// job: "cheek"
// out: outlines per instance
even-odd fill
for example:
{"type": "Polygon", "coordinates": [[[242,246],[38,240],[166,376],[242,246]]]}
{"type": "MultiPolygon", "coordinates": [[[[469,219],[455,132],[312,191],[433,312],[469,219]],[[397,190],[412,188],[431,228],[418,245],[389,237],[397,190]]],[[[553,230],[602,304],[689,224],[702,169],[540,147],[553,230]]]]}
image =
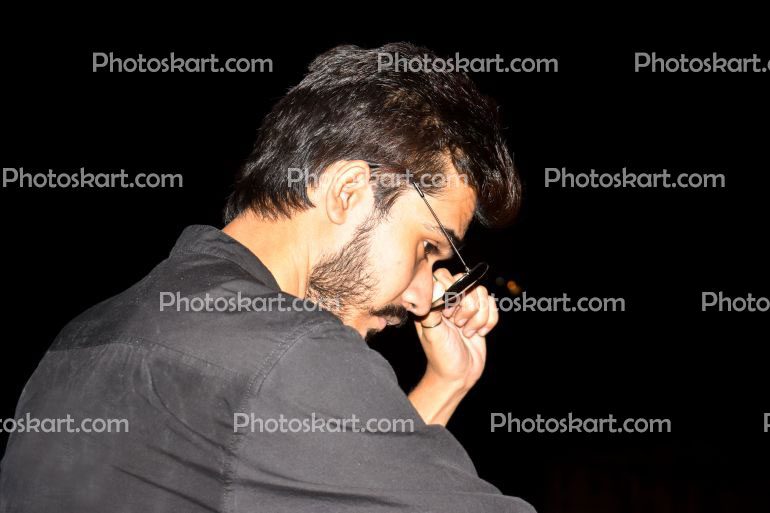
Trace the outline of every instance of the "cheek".
{"type": "Polygon", "coordinates": [[[415,272],[415,263],[412,255],[408,255],[402,250],[394,244],[375,244],[374,250],[372,254],[374,268],[379,281],[379,289],[378,293],[383,301],[390,301],[401,295],[407,288],[413,279],[415,272]]]}

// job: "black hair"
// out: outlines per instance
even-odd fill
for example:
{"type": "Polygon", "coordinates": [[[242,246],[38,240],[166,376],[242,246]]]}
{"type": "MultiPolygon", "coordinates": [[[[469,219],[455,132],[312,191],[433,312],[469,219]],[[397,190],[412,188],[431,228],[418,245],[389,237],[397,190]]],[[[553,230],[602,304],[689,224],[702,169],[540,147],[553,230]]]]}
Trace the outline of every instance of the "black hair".
{"type": "MultiPolygon", "coordinates": [[[[307,196],[307,186],[316,182],[321,172],[336,161],[360,159],[383,164],[385,172],[409,172],[427,194],[441,194],[441,180],[432,186],[431,176],[447,173],[448,158],[477,196],[475,216],[485,226],[498,226],[510,220],[519,208],[521,185],[511,157],[502,137],[497,104],[481,94],[465,72],[403,71],[393,65],[383,66],[394,59],[437,58],[430,50],[406,43],[393,43],[371,50],[349,45],[336,47],[317,57],[300,83],[294,87],[274,106],[261,125],[253,151],[243,166],[225,208],[225,222],[229,222],[246,209],[252,209],[261,216],[274,219],[290,217],[295,213],[314,206],[307,196]],[[301,170],[304,180],[290,180],[290,169],[301,170]]],[[[377,208],[386,213],[398,196],[409,185],[403,181],[393,181],[393,187],[376,187],[377,208]]]]}

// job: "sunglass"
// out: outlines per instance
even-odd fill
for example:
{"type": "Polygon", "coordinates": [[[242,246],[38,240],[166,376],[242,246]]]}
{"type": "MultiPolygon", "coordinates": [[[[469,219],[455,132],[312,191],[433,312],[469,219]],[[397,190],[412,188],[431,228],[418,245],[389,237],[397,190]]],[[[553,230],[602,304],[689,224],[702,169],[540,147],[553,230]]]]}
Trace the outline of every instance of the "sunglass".
{"type": "MultiPolygon", "coordinates": [[[[481,262],[470,268],[462,257],[448,232],[437,216],[427,199],[424,193],[416,182],[410,181],[430,211],[437,224],[464,268],[465,272],[447,288],[444,294],[439,298],[432,302],[431,306],[431,310],[435,310],[456,305],[463,298],[465,293],[477,285],[480,280],[485,276],[490,266],[486,262],[481,262]]],[[[384,167],[380,164],[372,163],[368,163],[371,168],[377,168],[384,167]]]]}
{"type": "Polygon", "coordinates": [[[443,224],[441,222],[428,201],[424,193],[416,182],[411,182],[414,187],[427,206],[443,234],[466,271],[461,276],[447,288],[442,297],[435,300],[431,305],[431,310],[455,305],[461,300],[465,293],[476,285],[486,274],[489,268],[487,263],[481,262],[470,268],[462,257],[443,224]]]}

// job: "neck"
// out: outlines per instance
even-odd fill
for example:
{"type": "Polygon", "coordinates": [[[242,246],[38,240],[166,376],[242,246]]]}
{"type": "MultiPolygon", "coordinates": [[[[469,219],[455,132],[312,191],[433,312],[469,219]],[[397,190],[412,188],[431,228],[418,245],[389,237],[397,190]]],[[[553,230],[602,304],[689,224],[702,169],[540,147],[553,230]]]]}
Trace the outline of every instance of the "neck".
{"type": "Polygon", "coordinates": [[[298,297],[304,298],[311,269],[310,252],[307,242],[311,239],[300,221],[301,214],[290,219],[270,220],[259,217],[250,211],[242,213],[221,230],[249,249],[269,270],[276,280],[281,290],[298,297]]]}

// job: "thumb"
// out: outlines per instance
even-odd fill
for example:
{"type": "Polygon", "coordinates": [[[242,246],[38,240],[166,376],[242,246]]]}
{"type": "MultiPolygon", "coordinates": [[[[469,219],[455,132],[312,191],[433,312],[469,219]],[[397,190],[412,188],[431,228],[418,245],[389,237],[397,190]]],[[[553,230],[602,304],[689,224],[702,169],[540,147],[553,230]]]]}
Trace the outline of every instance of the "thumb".
{"type": "MultiPolygon", "coordinates": [[[[442,313],[441,309],[431,311],[425,316],[415,320],[418,336],[423,340],[430,342],[434,342],[446,339],[449,327],[446,322],[442,313]]],[[[446,285],[442,283],[442,280],[434,275],[434,284],[432,296],[432,301],[442,297],[446,290],[446,285]]]]}

